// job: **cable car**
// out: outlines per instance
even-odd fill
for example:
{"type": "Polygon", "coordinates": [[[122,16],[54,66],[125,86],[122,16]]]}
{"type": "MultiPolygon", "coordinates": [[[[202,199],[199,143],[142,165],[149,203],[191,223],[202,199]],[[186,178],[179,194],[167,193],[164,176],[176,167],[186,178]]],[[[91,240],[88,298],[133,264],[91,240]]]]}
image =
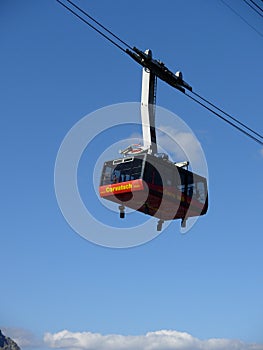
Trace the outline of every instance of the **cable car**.
{"type": "MultiPolygon", "coordinates": [[[[141,104],[141,115],[142,125],[143,145],[131,145],[121,152],[123,156],[122,158],[106,161],[103,166],[99,190],[100,196],[105,199],[119,204],[120,218],[125,218],[125,206],[148,215],[159,218],[156,230],[161,231],[163,222],[166,220],[182,219],[182,226],[185,226],[187,218],[191,217],[204,215],[207,211],[208,207],[208,201],[207,182],[205,178],[188,170],[189,162],[174,163],[168,159],[167,155],[158,153],[157,149],[155,119],[156,82],[157,78],[154,72],[147,68],[143,68],[142,81],[141,104]]],[[[192,89],[189,85],[183,81],[181,72],[177,72],[175,76],[179,76],[183,86],[192,89]]],[[[145,54],[148,60],[152,60],[152,54],[150,50],[146,50],[145,54]]]]}
{"type": "Polygon", "coordinates": [[[184,168],[187,164],[177,164],[170,161],[166,158],[150,155],[152,154],[143,154],[130,157],[126,157],[112,160],[105,162],[102,172],[99,191],[102,198],[118,203],[120,211],[120,217],[124,219],[124,210],[125,206],[129,207],[145,214],[153,216],[159,219],[157,229],[161,230],[163,222],[167,220],[181,219],[184,227],[187,218],[190,217],[203,215],[207,212],[208,206],[207,182],[205,178],[190,171],[184,168]]]}

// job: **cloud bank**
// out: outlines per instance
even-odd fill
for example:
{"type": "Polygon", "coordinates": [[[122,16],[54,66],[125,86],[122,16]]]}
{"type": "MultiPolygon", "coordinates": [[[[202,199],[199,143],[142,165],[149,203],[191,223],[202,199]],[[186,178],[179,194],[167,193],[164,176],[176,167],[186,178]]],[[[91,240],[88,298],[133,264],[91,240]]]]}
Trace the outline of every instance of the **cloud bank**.
{"type": "Polygon", "coordinates": [[[84,332],[71,332],[67,330],[65,330],[55,333],[46,333],[44,337],[44,343],[52,349],[85,350],[169,350],[232,350],[263,350],[263,344],[249,344],[239,340],[214,338],[216,339],[200,340],[185,332],[181,332],[173,330],[162,330],[153,332],[149,332],[144,335],[132,336],[127,336],[115,334],[103,335],[98,333],[84,332]]]}

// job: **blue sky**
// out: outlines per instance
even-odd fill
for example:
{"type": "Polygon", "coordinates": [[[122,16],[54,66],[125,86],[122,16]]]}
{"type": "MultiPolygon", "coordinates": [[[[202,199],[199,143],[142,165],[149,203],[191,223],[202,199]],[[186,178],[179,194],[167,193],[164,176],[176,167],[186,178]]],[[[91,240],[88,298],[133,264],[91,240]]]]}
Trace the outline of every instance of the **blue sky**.
{"type": "MultiPolygon", "coordinates": [[[[19,342],[23,349],[73,349],[76,342],[84,344],[80,349],[110,349],[107,335],[120,335],[111,340],[116,349],[121,349],[120,342],[129,344],[128,350],[149,346],[147,335],[158,336],[157,349],[175,348],[180,342],[190,349],[203,349],[207,345],[211,349],[252,349],[252,343],[259,344],[257,349],[263,349],[262,202],[263,151],[261,147],[162,82],[158,83],[157,103],[180,117],[194,132],[201,144],[207,160],[209,175],[209,212],[199,220],[186,235],[181,235],[179,222],[174,222],[157,238],[141,246],[125,249],[111,249],[94,244],[82,238],[68,225],[59,208],[54,189],[54,167],[60,145],[69,130],[86,115],[112,104],[140,101],[141,67],[63,9],[56,1],[2,0],[0,6],[0,28],[1,48],[0,63],[2,196],[1,207],[2,220],[0,264],[1,268],[0,328],[19,342]],[[94,345],[89,345],[92,337],[97,337],[94,345]],[[212,347],[212,338],[219,339],[212,347]]],[[[262,37],[219,0],[156,1],[110,2],[105,0],[93,2],[78,0],[79,4],[127,42],[143,50],[148,48],[173,71],[182,70],[186,81],[198,92],[261,133],[263,129],[262,110],[262,37]]],[[[104,209],[90,188],[96,159],[103,150],[119,140],[139,132],[138,127],[122,127],[119,131],[111,130],[88,147],[80,162],[79,180],[84,202],[95,214],[98,220],[125,228],[142,220],[141,214],[131,214],[124,223],[118,223],[118,215],[104,209]]],[[[233,2],[225,0],[258,31],[262,30],[262,19],[241,0],[233,2]]],[[[96,235],[96,229],[91,224],[90,231],[96,235]]]]}

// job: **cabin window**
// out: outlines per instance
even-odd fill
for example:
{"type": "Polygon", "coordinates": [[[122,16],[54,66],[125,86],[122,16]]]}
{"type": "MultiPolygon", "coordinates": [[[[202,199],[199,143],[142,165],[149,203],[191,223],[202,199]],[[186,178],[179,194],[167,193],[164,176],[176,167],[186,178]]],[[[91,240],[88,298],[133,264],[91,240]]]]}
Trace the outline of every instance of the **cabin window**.
{"type": "Polygon", "coordinates": [[[162,175],[162,179],[164,183],[164,186],[168,186],[169,187],[174,186],[175,180],[175,173],[176,169],[168,168],[169,167],[162,169],[164,170],[162,175]]]}
{"type": "Polygon", "coordinates": [[[149,184],[160,186],[162,186],[163,185],[162,180],[162,178],[159,172],[158,171],[151,163],[147,162],[146,161],[144,173],[144,177],[143,177],[145,181],[149,184]]]}
{"type": "Polygon", "coordinates": [[[197,191],[196,195],[197,199],[200,203],[205,203],[206,199],[206,191],[204,182],[200,182],[202,181],[196,183],[196,193],[197,191]]]}
{"type": "Polygon", "coordinates": [[[153,166],[150,163],[146,162],[145,165],[144,174],[143,178],[147,183],[152,184],[153,184],[154,178],[153,174],[154,170],[153,166]]]}
{"type": "Polygon", "coordinates": [[[117,183],[124,182],[141,178],[142,168],[142,159],[134,159],[133,161],[127,162],[121,162],[117,164],[118,165],[114,164],[113,165],[114,161],[108,162],[104,165],[104,169],[103,169],[101,181],[101,185],[105,185],[117,183]]]}
{"type": "Polygon", "coordinates": [[[106,185],[111,183],[112,179],[112,174],[113,168],[111,166],[107,166],[108,165],[104,166],[104,167],[101,180],[101,184],[106,185]]]}
{"type": "Polygon", "coordinates": [[[203,179],[199,176],[183,169],[179,169],[180,179],[180,183],[177,183],[176,188],[180,191],[186,195],[187,197],[192,198],[203,204],[205,203],[206,199],[207,192],[206,189],[206,184],[205,179],[203,179]]]}
{"type": "Polygon", "coordinates": [[[155,169],[153,174],[154,178],[154,185],[161,186],[163,186],[162,179],[160,173],[155,169]]]}

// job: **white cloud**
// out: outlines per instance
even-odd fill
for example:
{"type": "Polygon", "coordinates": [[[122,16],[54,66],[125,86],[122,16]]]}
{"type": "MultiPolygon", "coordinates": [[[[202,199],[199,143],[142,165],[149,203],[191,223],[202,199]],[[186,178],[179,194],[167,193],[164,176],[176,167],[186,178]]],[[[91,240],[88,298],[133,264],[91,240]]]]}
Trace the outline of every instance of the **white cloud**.
{"type": "Polygon", "coordinates": [[[200,152],[201,146],[194,134],[189,131],[183,131],[177,130],[167,126],[160,126],[160,130],[158,130],[158,141],[161,146],[169,152],[173,157],[179,158],[179,162],[186,159],[180,159],[186,157],[192,162],[199,161],[201,156],[200,152]]]}
{"type": "Polygon", "coordinates": [[[163,330],[146,333],[145,335],[131,336],[126,336],[115,334],[103,335],[98,333],[84,332],[71,332],[67,330],[64,330],[54,334],[46,333],[44,337],[44,341],[46,345],[53,349],[84,350],[169,350],[232,350],[263,350],[263,344],[251,344],[245,343],[239,340],[225,339],[216,339],[200,340],[185,332],[181,332],[173,330],[163,330]]]}
{"type": "MultiPolygon", "coordinates": [[[[161,125],[157,129],[156,127],[157,137],[158,151],[167,153],[176,161],[181,161],[189,159],[193,162],[196,161],[200,161],[200,150],[201,146],[199,142],[196,138],[191,132],[187,131],[179,131],[168,126],[161,125]]],[[[142,135],[137,133],[133,133],[129,138],[132,139],[132,143],[139,143],[143,144],[142,135]]]]}

